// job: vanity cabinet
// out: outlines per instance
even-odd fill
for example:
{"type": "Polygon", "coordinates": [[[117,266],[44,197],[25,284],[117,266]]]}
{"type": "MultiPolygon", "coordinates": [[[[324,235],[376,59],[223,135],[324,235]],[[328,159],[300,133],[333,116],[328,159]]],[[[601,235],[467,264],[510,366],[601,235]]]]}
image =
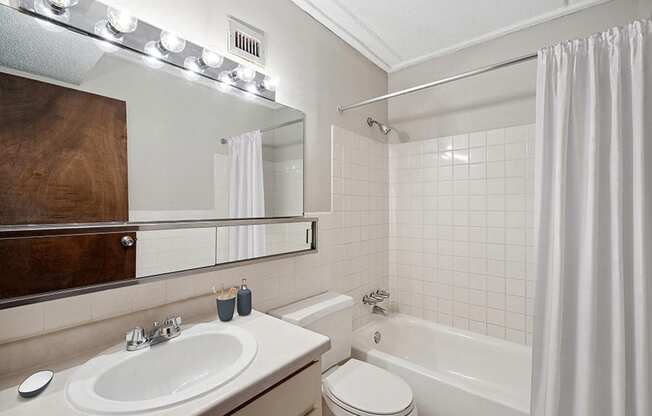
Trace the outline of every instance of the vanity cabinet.
{"type": "Polygon", "coordinates": [[[321,399],[321,365],[319,361],[313,363],[269,389],[234,411],[227,414],[231,416],[322,416],[321,399]]]}

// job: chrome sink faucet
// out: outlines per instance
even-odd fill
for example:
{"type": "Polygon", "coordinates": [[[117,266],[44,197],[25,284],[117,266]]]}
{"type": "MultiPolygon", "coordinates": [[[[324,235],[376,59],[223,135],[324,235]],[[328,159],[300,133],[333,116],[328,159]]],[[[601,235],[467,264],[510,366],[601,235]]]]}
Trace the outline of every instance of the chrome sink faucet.
{"type": "Polygon", "coordinates": [[[163,321],[162,324],[158,321],[154,321],[152,330],[147,335],[142,327],[137,327],[130,329],[126,335],[126,351],[135,351],[167,341],[181,334],[181,316],[170,316],[163,321]]]}

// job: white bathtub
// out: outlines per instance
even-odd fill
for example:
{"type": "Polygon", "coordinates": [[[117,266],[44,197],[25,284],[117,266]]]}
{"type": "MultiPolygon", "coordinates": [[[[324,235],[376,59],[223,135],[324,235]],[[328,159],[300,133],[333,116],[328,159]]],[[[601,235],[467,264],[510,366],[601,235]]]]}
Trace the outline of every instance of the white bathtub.
{"type": "Polygon", "coordinates": [[[404,315],[397,314],[387,318],[378,317],[371,323],[355,332],[352,353],[354,357],[386,369],[402,377],[412,388],[420,416],[529,416],[531,360],[531,352],[529,347],[433,323],[404,315]],[[381,340],[377,345],[373,339],[376,331],[381,333],[381,340]]]}

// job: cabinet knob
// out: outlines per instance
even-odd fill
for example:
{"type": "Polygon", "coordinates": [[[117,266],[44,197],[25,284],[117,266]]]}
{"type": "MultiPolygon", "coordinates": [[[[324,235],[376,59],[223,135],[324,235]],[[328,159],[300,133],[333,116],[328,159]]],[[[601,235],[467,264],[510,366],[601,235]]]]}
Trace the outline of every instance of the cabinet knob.
{"type": "Polygon", "coordinates": [[[135,242],[135,240],[133,237],[126,235],[121,238],[120,242],[123,247],[130,247],[134,246],[135,242]]]}

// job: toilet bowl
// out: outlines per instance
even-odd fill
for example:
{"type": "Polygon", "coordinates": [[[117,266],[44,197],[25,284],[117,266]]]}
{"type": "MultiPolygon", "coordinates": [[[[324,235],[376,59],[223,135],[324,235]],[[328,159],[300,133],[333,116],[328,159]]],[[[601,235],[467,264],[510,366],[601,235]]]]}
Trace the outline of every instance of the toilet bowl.
{"type": "Polygon", "coordinates": [[[418,416],[414,405],[412,391],[405,381],[385,370],[367,363],[354,359],[350,359],[342,365],[335,367],[334,371],[327,374],[322,379],[322,394],[323,402],[333,416],[373,416],[377,415],[392,416],[418,416]]]}
{"type": "Polygon", "coordinates": [[[356,359],[350,358],[352,335],[352,319],[353,299],[348,296],[329,292],[268,312],[273,316],[314,331],[329,337],[331,342],[331,349],[322,356],[322,397],[324,416],[418,416],[411,389],[404,380],[386,370],[356,359]]]}

